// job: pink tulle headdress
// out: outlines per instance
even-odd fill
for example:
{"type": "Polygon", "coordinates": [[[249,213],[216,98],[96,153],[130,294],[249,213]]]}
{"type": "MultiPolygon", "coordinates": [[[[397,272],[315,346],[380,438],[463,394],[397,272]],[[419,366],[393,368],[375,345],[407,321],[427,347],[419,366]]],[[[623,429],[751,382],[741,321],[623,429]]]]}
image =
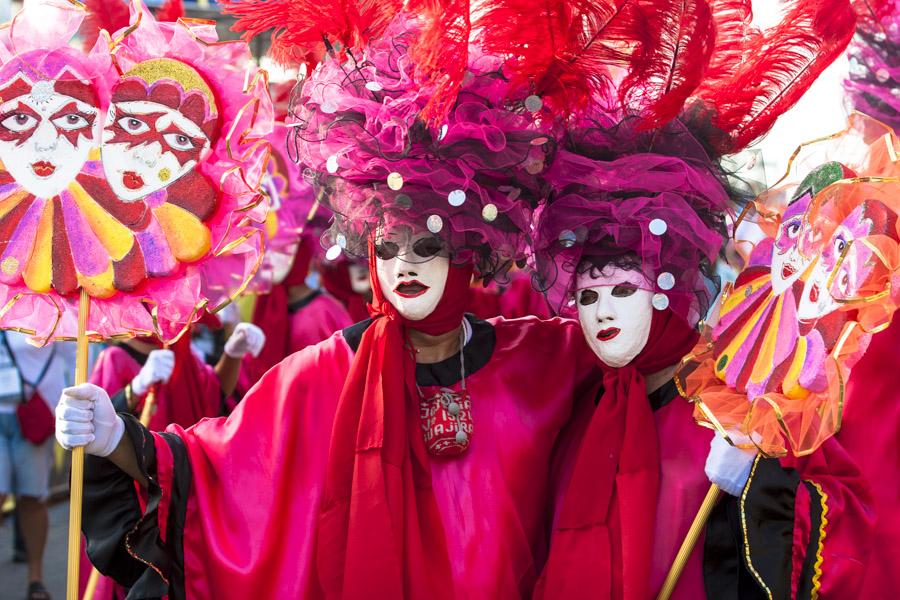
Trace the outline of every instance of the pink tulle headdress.
{"type": "Polygon", "coordinates": [[[714,267],[725,233],[724,216],[732,204],[724,177],[703,148],[681,122],[676,121],[652,131],[636,131],[636,119],[609,126],[597,124],[572,130],[546,175],[552,186],[550,202],[537,213],[534,249],[535,285],[547,294],[551,306],[559,315],[574,316],[576,312],[572,295],[578,273],[592,268],[599,272],[608,264],[641,271],[659,309],[670,308],[692,325],[705,315],[718,290],[714,267]]]}
{"type": "MultiPolygon", "coordinates": [[[[138,0],[131,5],[130,23],[119,31],[100,30],[94,45],[83,53],[66,46],[85,20],[85,10],[77,4],[46,1],[30,2],[2,33],[2,83],[8,85],[10,69],[56,77],[55,92],[81,98],[47,68],[60,60],[72,66],[63,71],[90,82],[96,90],[96,110],[66,116],[67,124],[56,123],[60,135],[72,140],[82,139],[69,132],[81,117],[95,127],[82,167],[57,190],[18,174],[12,159],[2,173],[3,201],[8,209],[0,218],[5,242],[3,279],[0,288],[0,326],[24,330],[40,341],[75,338],[79,287],[93,297],[88,332],[95,340],[154,334],[166,343],[175,339],[205,311],[217,311],[243,290],[261,263],[266,202],[258,190],[268,153],[272,114],[264,73],[253,67],[246,43],[218,41],[214,23],[189,20],[160,23],[138,0]],[[137,173],[129,165],[130,155],[154,145],[163,148],[156,170],[137,173]]],[[[56,167],[40,162],[42,173],[60,174],[56,167]]]]}
{"type": "Polygon", "coordinates": [[[524,256],[531,212],[543,195],[540,177],[553,147],[550,138],[536,127],[533,113],[523,106],[527,94],[511,87],[497,58],[471,51],[466,76],[440,123],[430,123],[425,116],[434,99],[435,88],[424,85],[419,76],[414,49],[426,32],[421,19],[401,14],[380,38],[369,43],[351,62],[326,59],[303,84],[297,97],[294,127],[305,175],[322,191],[322,201],[334,212],[334,242],[351,255],[365,256],[369,237],[382,226],[403,227],[434,233],[445,242],[456,262],[474,262],[482,276],[493,276],[524,256]]]}
{"type": "Polygon", "coordinates": [[[291,108],[293,139],[288,140],[289,149],[296,149],[305,179],[315,185],[322,203],[335,214],[330,243],[353,256],[366,256],[369,238],[383,225],[429,231],[442,238],[456,262],[474,262],[481,276],[494,276],[524,256],[530,230],[531,212],[542,197],[543,183],[539,176],[552,154],[553,140],[536,125],[537,106],[529,105],[527,87],[512,84],[504,72],[502,60],[483,52],[473,40],[468,2],[442,3],[430,8],[408,6],[409,13],[401,12],[399,3],[341,6],[342,19],[305,20],[306,11],[324,11],[303,3],[229,3],[229,10],[240,15],[237,27],[251,34],[274,28],[275,55],[301,57],[310,65],[318,64],[295,91],[291,108]],[[270,16],[277,8],[293,15],[282,30],[270,16]]]}

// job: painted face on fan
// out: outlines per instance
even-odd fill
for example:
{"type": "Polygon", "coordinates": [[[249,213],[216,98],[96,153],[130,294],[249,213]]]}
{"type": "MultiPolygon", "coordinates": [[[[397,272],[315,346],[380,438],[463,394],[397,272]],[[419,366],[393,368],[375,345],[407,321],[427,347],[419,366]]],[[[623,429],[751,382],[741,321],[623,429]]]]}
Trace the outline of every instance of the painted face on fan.
{"type": "Polygon", "coordinates": [[[197,72],[183,63],[169,59],[157,59],[141,63],[126,75],[113,90],[112,100],[102,142],[102,158],[107,181],[116,195],[125,202],[137,201],[173,183],[196,167],[209,151],[215,122],[216,106],[210,89],[197,72]]]}
{"type": "Polygon", "coordinates": [[[403,228],[387,231],[377,236],[375,241],[376,271],[381,292],[403,317],[412,321],[419,321],[430,315],[438,305],[443,295],[449,270],[450,261],[441,239],[428,232],[412,233],[403,228]]]}
{"type": "Polygon", "coordinates": [[[99,123],[99,101],[92,86],[82,81],[72,71],[64,71],[56,80],[32,80],[20,71],[10,80],[0,82],[0,159],[3,167],[23,189],[38,197],[49,198],[57,195],[72,182],[88,158],[91,149],[96,146],[99,123]]]}
{"type": "Polygon", "coordinates": [[[865,216],[866,205],[862,204],[856,208],[837,228],[822,253],[804,287],[797,311],[797,317],[802,321],[813,321],[819,319],[836,310],[839,306],[837,299],[849,299],[856,296],[871,269],[869,262],[873,255],[872,250],[858,239],[871,234],[873,221],[865,216]]]}
{"type": "Polygon", "coordinates": [[[812,192],[807,192],[791,204],[784,213],[776,235],[771,262],[771,273],[772,289],[775,295],[781,294],[800,278],[809,266],[812,261],[801,252],[801,240],[809,229],[804,217],[812,199],[812,192]]]}
{"type": "Polygon", "coordinates": [[[587,343],[602,362],[610,367],[619,368],[628,364],[646,347],[653,313],[652,300],[653,293],[645,276],[639,270],[632,270],[609,264],[599,272],[594,268],[580,268],[576,281],[575,299],[580,323],[587,343]]]}

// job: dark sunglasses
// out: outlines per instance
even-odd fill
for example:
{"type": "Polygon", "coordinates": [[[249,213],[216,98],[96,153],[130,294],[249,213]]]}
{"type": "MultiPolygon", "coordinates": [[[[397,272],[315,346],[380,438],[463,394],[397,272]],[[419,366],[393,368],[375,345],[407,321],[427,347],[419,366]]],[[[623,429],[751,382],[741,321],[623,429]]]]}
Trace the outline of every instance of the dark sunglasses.
{"type": "MultiPolygon", "coordinates": [[[[413,243],[412,248],[413,253],[417,256],[425,259],[433,257],[439,254],[444,248],[443,242],[440,238],[434,237],[425,237],[417,240],[413,243]]],[[[400,246],[394,242],[384,240],[375,244],[375,252],[377,257],[382,260],[389,260],[398,256],[400,252],[400,246]]]]}

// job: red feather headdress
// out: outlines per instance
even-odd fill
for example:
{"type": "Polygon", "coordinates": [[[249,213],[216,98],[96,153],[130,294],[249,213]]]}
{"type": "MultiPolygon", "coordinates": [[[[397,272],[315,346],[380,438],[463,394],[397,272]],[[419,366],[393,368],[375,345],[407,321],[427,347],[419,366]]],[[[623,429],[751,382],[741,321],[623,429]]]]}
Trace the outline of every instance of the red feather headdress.
{"type": "Polygon", "coordinates": [[[660,127],[682,114],[701,115],[715,133],[709,141],[720,154],[738,151],[763,135],[847,46],[857,23],[855,9],[881,10],[882,0],[788,0],[780,23],[764,30],[752,25],[751,0],[492,0],[477,3],[461,0],[350,0],[225,0],[225,11],[238,16],[235,28],[247,37],[273,30],[272,54],[282,62],[313,66],[329,49],[351,52],[382,33],[389,22],[403,9],[423,17],[426,27],[410,54],[415,58],[420,85],[431,87],[431,100],[422,115],[432,123],[438,123],[454,100],[465,74],[470,41],[479,45],[484,52],[506,58],[505,73],[516,83],[529,85],[549,114],[564,122],[586,109],[601,108],[616,117],[637,116],[646,128],[660,127]]]}

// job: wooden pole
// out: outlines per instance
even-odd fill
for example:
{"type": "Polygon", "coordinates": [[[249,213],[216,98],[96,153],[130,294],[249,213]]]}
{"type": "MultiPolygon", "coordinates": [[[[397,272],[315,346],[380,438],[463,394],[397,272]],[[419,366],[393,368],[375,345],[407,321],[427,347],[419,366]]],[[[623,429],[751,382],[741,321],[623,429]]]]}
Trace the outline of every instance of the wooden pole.
{"type": "Polygon", "coordinates": [[[146,396],[140,417],[140,424],[148,428],[155,409],[156,395],[156,385],[151,386],[146,396]]]}
{"type": "Polygon", "coordinates": [[[717,485],[712,483],[694,519],[676,556],[656,600],[668,600],[673,593],[682,572],[711,513],[719,498],[721,491],[717,485]]]}
{"type": "Polygon", "coordinates": [[[96,568],[92,568],[82,600],[93,600],[99,581],[101,574],[96,568]]]}
{"type": "MultiPolygon", "coordinates": [[[[78,600],[79,578],[79,571],[81,552],[81,531],[83,488],[84,456],[84,447],[76,447],[72,453],[68,542],[68,561],[67,600],[78,600]]],[[[88,372],[88,347],[87,328],[90,306],[90,297],[82,287],[80,295],[77,339],[75,385],[86,383],[88,372]]]]}

